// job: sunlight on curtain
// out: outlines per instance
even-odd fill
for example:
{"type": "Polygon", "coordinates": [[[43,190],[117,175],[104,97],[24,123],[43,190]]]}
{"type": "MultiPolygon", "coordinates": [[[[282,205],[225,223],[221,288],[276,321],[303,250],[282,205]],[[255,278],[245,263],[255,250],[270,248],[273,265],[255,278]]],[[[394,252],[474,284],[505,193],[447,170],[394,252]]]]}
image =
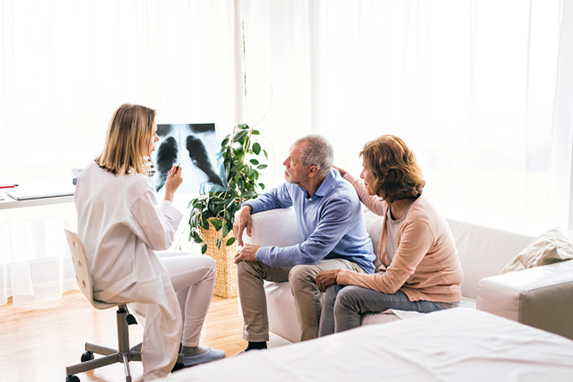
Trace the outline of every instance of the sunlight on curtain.
{"type": "Polygon", "coordinates": [[[263,147],[268,147],[269,157],[269,167],[263,174],[263,181],[270,186],[275,186],[284,182],[282,162],[286,159],[290,146],[295,140],[312,132],[311,79],[310,52],[311,46],[309,2],[305,0],[275,1],[245,0],[243,4],[245,27],[245,64],[247,88],[246,105],[247,123],[261,131],[263,147]]]}
{"type": "Polygon", "coordinates": [[[554,188],[551,189],[550,199],[555,200],[553,208],[562,213],[567,209],[567,203],[560,202],[566,199],[569,203],[568,214],[568,229],[573,231],[573,200],[571,196],[573,189],[573,166],[569,172],[569,177],[563,175],[562,168],[567,168],[572,161],[571,145],[573,141],[573,18],[573,0],[564,0],[562,7],[562,14],[560,32],[559,55],[555,96],[553,125],[555,132],[553,139],[555,149],[551,152],[551,165],[558,170],[552,171],[554,188]]]}
{"type": "MultiPolygon", "coordinates": [[[[140,103],[157,109],[159,123],[216,122],[222,136],[242,121],[259,129],[271,159],[263,180],[269,187],[283,182],[282,162],[294,140],[308,133],[325,134],[335,146],[336,164],[358,175],[360,168],[359,151],[365,142],[387,132],[401,137],[416,151],[427,181],[426,194],[445,213],[468,219],[485,219],[489,225],[507,221],[566,226],[570,208],[572,79],[573,57],[570,28],[573,23],[572,1],[540,0],[300,0],[137,1],[5,0],[0,3],[0,40],[2,44],[0,108],[0,183],[72,178],[69,170],[82,167],[101,150],[109,117],[118,105],[125,102],[140,103]]],[[[62,285],[52,295],[58,297],[70,276],[61,225],[75,213],[72,205],[7,212],[0,210],[0,305],[17,289],[25,301],[40,293],[33,280],[62,285]]]]}
{"type": "MultiPolygon", "coordinates": [[[[86,1],[62,0],[14,1],[4,0],[0,9],[0,37],[3,53],[0,69],[3,86],[0,109],[0,183],[15,183],[59,179],[71,180],[71,169],[82,167],[101,151],[108,122],[114,110],[122,103],[138,103],[157,109],[157,123],[216,122],[222,135],[231,131],[235,122],[234,107],[240,94],[235,92],[234,19],[234,1],[178,1],[98,0],[86,1]]],[[[14,302],[31,300],[47,293],[46,285],[57,285],[49,294],[56,299],[67,287],[71,276],[62,228],[64,219],[75,225],[74,207],[70,204],[56,208],[24,208],[8,212],[0,210],[0,305],[14,293],[14,302]]]]}
{"type": "Polygon", "coordinates": [[[427,181],[426,194],[446,212],[474,218],[486,217],[490,223],[504,218],[516,221],[566,226],[568,198],[551,199],[552,190],[562,184],[554,180],[569,179],[570,162],[555,164],[551,159],[555,150],[570,152],[571,140],[556,143],[553,139],[560,129],[567,128],[569,138],[571,126],[553,126],[553,116],[559,47],[560,1],[533,0],[529,2],[514,0],[360,1],[329,0],[317,2],[319,33],[312,50],[317,51],[316,85],[318,130],[334,142],[338,164],[358,174],[361,164],[356,155],[367,140],[389,133],[402,137],[416,152],[427,181]]]}

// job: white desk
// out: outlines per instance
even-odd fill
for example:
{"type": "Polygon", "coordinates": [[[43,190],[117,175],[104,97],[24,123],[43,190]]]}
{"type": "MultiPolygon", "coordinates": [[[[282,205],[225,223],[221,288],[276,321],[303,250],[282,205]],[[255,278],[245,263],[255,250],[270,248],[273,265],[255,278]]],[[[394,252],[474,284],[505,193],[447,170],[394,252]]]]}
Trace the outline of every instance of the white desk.
{"type": "Polygon", "coordinates": [[[62,180],[28,183],[22,184],[18,187],[26,195],[34,198],[18,200],[7,194],[13,189],[0,189],[0,194],[5,198],[0,201],[0,210],[34,206],[41,206],[74,202],[73,192],[76,191],[71,179],[62,179],[62,180]],[[64,195],[62,196],[55,196],[57,195],[64,195]]]}
{"type": "Polygon", "coordinates": [[[74,196],[72,195],[68,196],[52,197],[24,200],[16,200],[11,198],[10,196],[6,195],[4,200],[0,200],[0,210],[7,209],[26,207],[35,206],[39,206],[55,204],[69,203],[74,201],[74,196]]]}

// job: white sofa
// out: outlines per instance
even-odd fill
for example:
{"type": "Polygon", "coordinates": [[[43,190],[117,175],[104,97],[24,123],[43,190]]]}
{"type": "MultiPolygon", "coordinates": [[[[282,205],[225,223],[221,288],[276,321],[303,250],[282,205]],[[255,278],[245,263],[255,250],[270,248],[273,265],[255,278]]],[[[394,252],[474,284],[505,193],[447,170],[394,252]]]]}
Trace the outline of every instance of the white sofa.
{"type": "MultiPolygon", "coordinates": [[[[464,273],[461,307],[476,308],[573,339],[573,260],[560,263],[499,275],[500,270],[516,255],[525,248],[535,239],[535,235],[526,235],[506,230],[487,227],[452,219],[447,219],[455,239],[464,273]]],[[[252,238],[244,235],[244,241],[264,246],[288,246],[300,242],[293,209],[279,209],[253,214],[252,238]]],[[[292,342],[300,342],[300,331],[293,298],[288,282],[281,283],[265,282],[270,331],[292,342]]],[[[418,313],[395,311],[388,311],[380,313],[363,315],[362,325],[381,323],[418,315],[418,313]]],[[[368,210],[364,210],[367,229],[376,250],[380,236],[382,220],[368,210]]]]}

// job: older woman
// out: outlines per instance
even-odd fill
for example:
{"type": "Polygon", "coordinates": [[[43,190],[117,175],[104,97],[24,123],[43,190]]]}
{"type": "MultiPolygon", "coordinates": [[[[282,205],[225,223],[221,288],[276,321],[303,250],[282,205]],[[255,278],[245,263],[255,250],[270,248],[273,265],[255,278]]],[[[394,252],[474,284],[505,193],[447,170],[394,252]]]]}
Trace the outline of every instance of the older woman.
{"type": "Polygon", "coordinates": [[[339,168],[341,175],[354,186],[362,202],[372,211],[383,218],[383,225],[378,252],[378,258],[382,264],[375,274],[358,273],[348,270],[333,270],[321,272],[316,276],[316,284],[325,292],[319,332],[321,336],[360,326],[361,316],[366,313],[376,313],[391,309],[414,311],[425,313],[457,306],[461,295],[460,286],[463,276],[454,241],[447,222],[424,197],[422,192],[425,182],[414,154],[400,138],[390,135],[385,135],[365,145],[360,155],[363,160],[362,182],[339,168]]]}

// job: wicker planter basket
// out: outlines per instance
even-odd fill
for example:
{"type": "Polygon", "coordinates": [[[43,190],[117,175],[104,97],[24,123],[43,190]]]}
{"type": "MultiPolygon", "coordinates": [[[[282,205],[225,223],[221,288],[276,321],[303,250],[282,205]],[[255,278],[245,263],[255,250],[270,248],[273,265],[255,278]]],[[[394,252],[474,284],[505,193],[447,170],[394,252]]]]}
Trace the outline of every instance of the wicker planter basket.
{"type": "MultiPolygon", "coordinates": [[[[236,265],[234,261],[236,250],[236,242],[229,246],[221,245],[221,248],[217,248],[216,243],[219,232],[217,232],[210,222],[208,231],[199,226],[199,235],[208,246],[206,254],[211,257],[216,261],[217,273],[214,291],[213,295],[225,298],[229,298],[237,296],[237,276],[236,265]]],[[[232,231],[225,237],[225,241],[233,236],[232,231]]]]}

